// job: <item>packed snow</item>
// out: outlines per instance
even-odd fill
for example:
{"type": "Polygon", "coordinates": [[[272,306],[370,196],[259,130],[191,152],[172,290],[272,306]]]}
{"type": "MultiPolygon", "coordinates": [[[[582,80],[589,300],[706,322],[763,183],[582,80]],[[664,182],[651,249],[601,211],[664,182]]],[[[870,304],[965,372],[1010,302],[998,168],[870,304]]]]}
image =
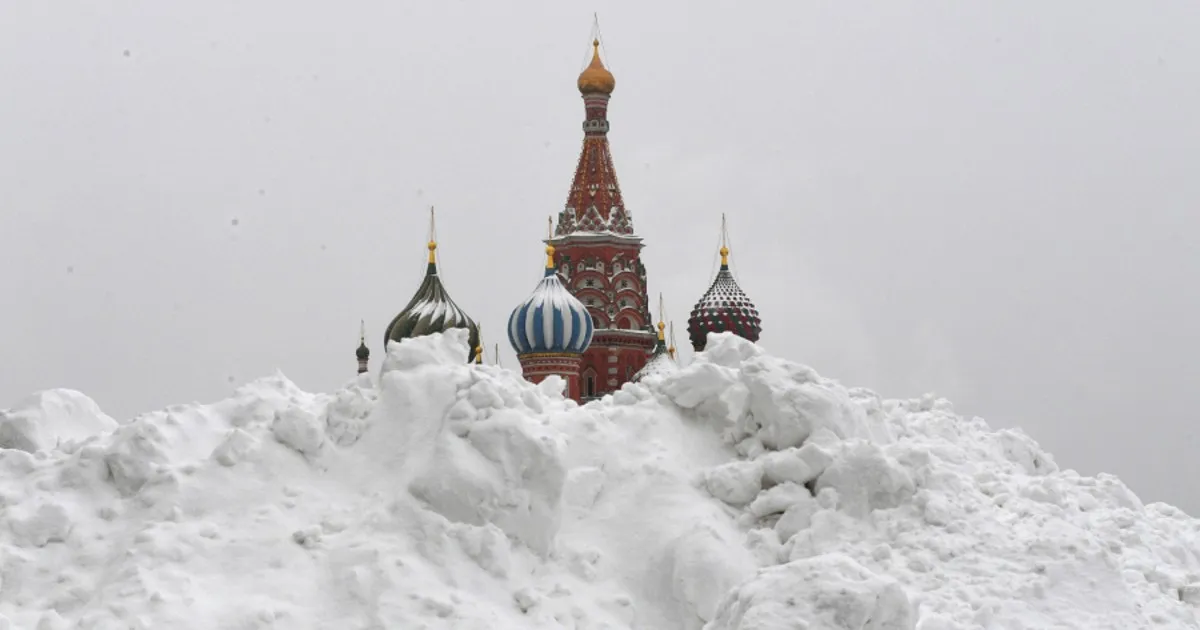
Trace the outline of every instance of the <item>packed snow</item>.
{"type": "Polygon", "coordinates": [[[884,400],[866,389],[848,388],[729,334],[715,335],[689,366],[644,380],[585,407],[564,399],[558,377],[534,386],[496,365],[464,365],[465,331],[394,343],[378,375],[362,375],[334,395],[304,393],[280,373],[245,385],[219,403],[175,406],[118,423],[80,392],[41,391],[0,416],[0,629],[431,629],[870,630],[1199,628],[1200,566],[1196,543],[1200,522],[1165,504],[1144,505],[1117,478],[1064,471],[1027,435],[958,416],[944,399],[884,400]]]}

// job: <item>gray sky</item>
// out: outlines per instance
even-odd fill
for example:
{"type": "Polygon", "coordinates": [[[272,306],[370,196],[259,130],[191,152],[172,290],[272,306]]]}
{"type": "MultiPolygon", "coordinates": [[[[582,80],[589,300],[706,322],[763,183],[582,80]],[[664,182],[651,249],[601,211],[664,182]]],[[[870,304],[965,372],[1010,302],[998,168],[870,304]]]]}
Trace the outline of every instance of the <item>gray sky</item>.
{"type": "MultiPolygon", "coordinates": [[[[1193,2],[915,2],[730,4],[607,2],[600,8],[607,63],[617,77],[610,136],[625,198],[643,238],[652,294],[663,291],[683,342],[686,314],[710,281],[721,212],[729,213],[735,271],[764,316],[763,346],[845,382],[904,398],[934,390],[996,426],[1022,425],[1068,468],[1117,473],[1141,495],[1199,512],[1195,369],[1200,262],[1195,245],[1200,182],[1194,175],[1200,143],[1200,4],[1193,2]]],[[[420,283],[428,204],[438,205],[443,272],[450,292],[516,365],[501,333],[509,311],[539,280],[545,217],[562,208],[580,145],[583,107],[573,81],[587,60],[592,5],[570,2],[307,2],[211,0],[202,2],[6,0],[0,6],[0,283],[6,298],[0,330],[0,408],[37,389],[60,386],[82,390],[119,418],[173,403],[222,398],[235,384],[281,369],[306,389],[331,391],[354,373],[359,318],[366,318],[376,367],[383,328],[420,283]]]]}

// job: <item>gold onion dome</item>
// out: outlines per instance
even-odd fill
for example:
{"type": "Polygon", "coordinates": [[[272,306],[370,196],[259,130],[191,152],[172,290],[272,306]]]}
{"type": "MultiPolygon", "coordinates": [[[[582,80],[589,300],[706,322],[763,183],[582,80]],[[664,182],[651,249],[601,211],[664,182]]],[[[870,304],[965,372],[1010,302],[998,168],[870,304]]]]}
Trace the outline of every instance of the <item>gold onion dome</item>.
{"type": "Polygon", "coordinates": [[[590,63],[579,76],[577,83],[579,91],[583,94],[592,94],[596,93],[608,95],[612,93],[615,87],[615,77],[604,67],[599,54],[599,39],[593,41],[593,56],[590,63]]]}

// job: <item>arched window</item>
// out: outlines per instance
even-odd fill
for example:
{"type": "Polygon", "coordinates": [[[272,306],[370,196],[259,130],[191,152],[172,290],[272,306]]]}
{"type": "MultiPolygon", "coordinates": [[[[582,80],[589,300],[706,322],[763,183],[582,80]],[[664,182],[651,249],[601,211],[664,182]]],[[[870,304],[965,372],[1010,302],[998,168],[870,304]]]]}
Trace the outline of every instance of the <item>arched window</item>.
{"type": "Polygon", "coordinates": [[[589,371],[585,376],[584,381],[584,397],[590,398],[596,396],[595,381],[595,375],[589,371]]]}

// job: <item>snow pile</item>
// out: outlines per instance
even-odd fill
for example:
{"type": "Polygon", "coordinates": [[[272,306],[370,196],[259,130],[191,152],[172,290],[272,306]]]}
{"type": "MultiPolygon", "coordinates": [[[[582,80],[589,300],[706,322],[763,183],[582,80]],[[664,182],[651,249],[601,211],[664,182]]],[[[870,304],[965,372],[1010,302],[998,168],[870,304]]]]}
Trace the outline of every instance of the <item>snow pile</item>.
{"type": "Polygon", "coordinates": [[[555,628],[686,630],[870,630],[1199,628],[1200,566],[1196,543],[1200,522],[1165,504],[1144,505],[1113,476],[1085,477],[1062,469],[1021,431],[991,431],[982,420],[959,418],[945,399],[883,400],[868,390],[849,389],[730,335],[712,335],[706,352],[691,364],[582,407],[563,399],[558,378],[534,386],[495,366],[463,365],[466,337],[457,331],[393,345],[377,381],[364,374],[333,395],[306,394],[280,374],[245,385],[221,403],[172,407],[118,424],[76,391],[43,391],[0,417],[0,629],[555,628]]]}

